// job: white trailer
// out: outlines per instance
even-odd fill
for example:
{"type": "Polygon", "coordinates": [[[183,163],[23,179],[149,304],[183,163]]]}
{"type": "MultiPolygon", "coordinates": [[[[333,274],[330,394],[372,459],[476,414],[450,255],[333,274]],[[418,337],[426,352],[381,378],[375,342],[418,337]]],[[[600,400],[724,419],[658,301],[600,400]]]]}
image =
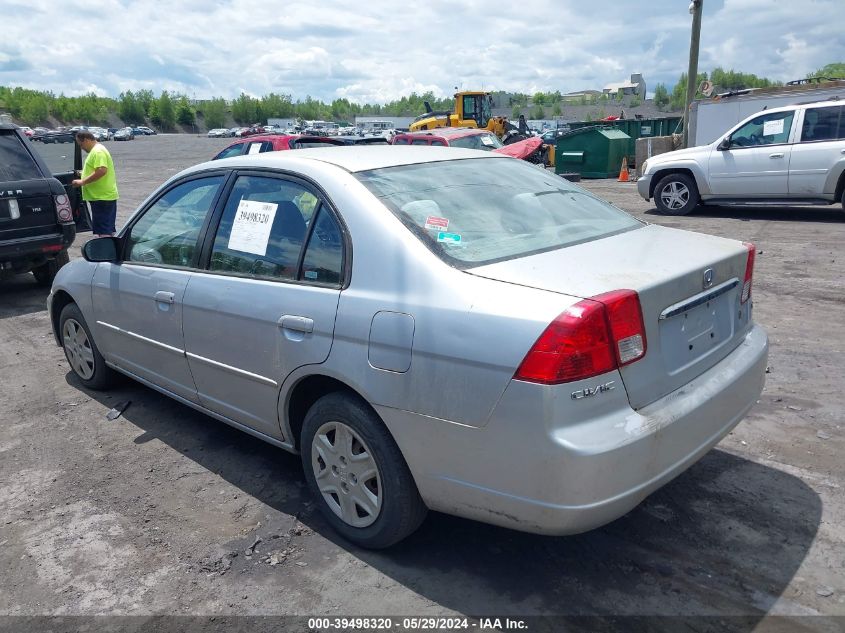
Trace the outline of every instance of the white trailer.
{"type": "Polygon", "coordinates": [[[695,140],[690,145],[706,145],[716,140],[730,128],[744,119],[764,109],[814,101],[819,101],[839,98],[845,101],[845,80],[816,83],[806,83],[781,87],[740,91],[736,94],[729,94],[693,102],[690,115],[690,138],[695,140]]]}

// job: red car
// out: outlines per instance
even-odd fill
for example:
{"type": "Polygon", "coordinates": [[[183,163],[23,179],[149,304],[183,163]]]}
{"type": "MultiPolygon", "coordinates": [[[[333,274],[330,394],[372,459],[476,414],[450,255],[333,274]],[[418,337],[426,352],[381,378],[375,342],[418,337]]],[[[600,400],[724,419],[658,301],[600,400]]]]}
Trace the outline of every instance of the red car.
{"type": "Polygon", "coordinates": [[[393,145],[417,145],[444,146],[491,151],[534,162],[541,162],[542,140],[538,137],[529,138],[506,145],[493,133],[487,130],[472,128],[437,128],[433,130],[397,134],[393,140],[393,145]]]}
{"type": "Polygon", "coordinates": [[[296,135],[256,135],[236,141],[225,148],[211,159],[214,160],[247,154],[256,154],[265,152],[327,146],[341,146],[345,143],[329,138],[323,137],[296,135]]]}

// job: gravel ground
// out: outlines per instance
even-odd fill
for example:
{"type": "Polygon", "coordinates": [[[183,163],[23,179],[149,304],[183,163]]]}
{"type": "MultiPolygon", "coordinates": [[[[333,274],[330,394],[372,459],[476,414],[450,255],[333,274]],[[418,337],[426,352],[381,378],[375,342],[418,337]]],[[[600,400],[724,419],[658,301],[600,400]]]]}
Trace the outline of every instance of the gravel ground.
{"type": "MultiPolygon", "coordinates": [[[[298,457],[273,448],[128,380],[109,394],[81,390],[51,334],[45,307],[46,294],[28,274],[0,284],[0,365],[4,382],[0,404],[0,615],[149,614],[330,614],[692,615],[745,616],[737,628],[751,631],[765,615],[845,615],[845,459],[845,396],[841,387],[845,341],[845,255],[845,213],[840,207],[707,209],[685,218],[664,218],[636,195],[635,184],[587,180],[582,185],[648,222],[753,241],[758,247],[754,286],[756,320],[767,328],[771,342],[769,382],[758,404],[734,432],[700,462],[620,520],[590,533],[566,538],[536,537],[433,513],[410,539],[386,552],[364,552],[338,539],[322,519],[307,495],[298,457]],[[106,420],[108,409],[128,399],[132,405],[115,421],[106,420]]],[[[108,145],[114,156],[121,195],[119,225],[159,183],[182,168],[213,156],[228,140],[164,135],[108,145]]],[[[80,238],[70,256],[79,257],[80,238]]]]}

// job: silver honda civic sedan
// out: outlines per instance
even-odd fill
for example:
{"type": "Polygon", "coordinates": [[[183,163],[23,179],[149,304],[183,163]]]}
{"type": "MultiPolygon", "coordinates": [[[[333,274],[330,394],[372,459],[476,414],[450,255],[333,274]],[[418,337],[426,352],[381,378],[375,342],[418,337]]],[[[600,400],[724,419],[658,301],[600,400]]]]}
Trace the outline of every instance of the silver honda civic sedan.
{"type": "Polygon", "coordinates": [[[172,177],[143,203],[117,237],[89,240],[81,258],[58,271],[48,302],[54,333],[81,385],[105,390],[117,371],[204,413],[302,457],[307,481],[325,516],[344,537],[364,547],[385,548],[415,531],[429,509],[530,532],[561,535],[582,532],[616,519],[698,460],[739,422],[762,392],[767,356],[767,334],[752,321],[751,291],[755,249],[752,244],[645,224],[561,178],[518,160],[469,149],[377,146],[275,152],[203,163],[172,177]]]}

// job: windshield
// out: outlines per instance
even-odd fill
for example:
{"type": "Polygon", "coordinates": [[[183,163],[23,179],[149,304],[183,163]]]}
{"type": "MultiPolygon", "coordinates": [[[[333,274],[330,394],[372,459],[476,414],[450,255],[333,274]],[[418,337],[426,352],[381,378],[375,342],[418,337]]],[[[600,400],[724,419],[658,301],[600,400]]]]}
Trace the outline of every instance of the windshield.
{"type": "Polygon", "coordinates": [[[483,134],[475,134],[449,140],[449,146],[471,149],[486,150],[488,151],[505,146],[494,133],[485,133],[483,134]]]}
{"type": "Polygon", "coordinates": [[[642,223],[616,208],[552,173],[511,158],[491,159],[482,158],[446,161],[384,168],[355,174],[359,180],[375,195],[434,253],[451,265],[466,268],[562,248],[641,227],[642,223]]]}

